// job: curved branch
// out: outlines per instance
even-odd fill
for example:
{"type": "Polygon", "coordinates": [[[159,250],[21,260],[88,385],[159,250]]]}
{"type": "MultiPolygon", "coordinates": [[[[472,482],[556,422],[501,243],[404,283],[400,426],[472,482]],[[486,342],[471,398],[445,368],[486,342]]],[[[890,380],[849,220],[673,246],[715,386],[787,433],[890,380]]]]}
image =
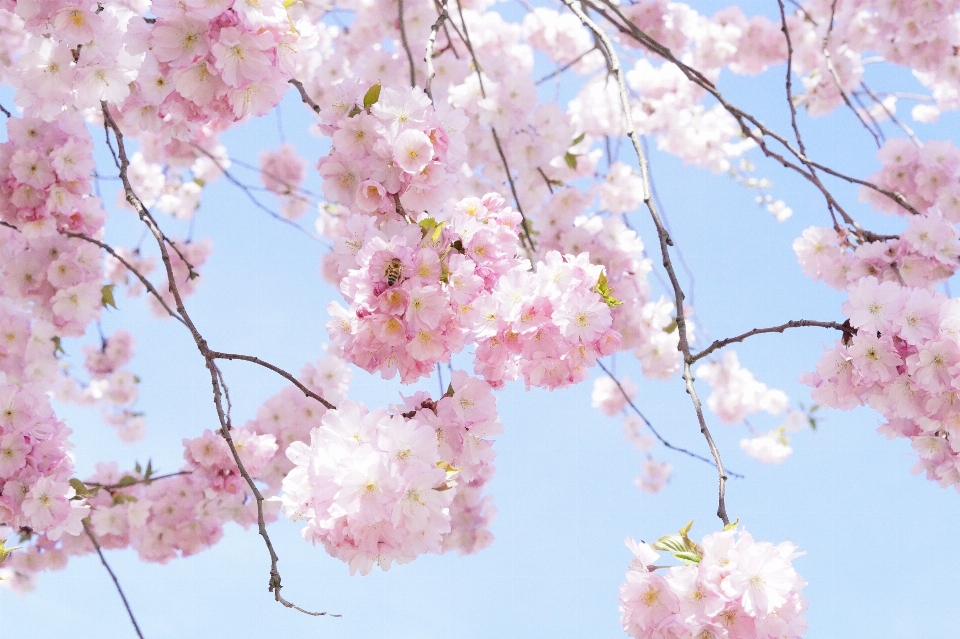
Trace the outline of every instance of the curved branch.
{"type": "Polygon", "coordinates": [[[781,333],[788,328],[809,327],[818,327],[836,329],[847,335],[852,335],[855,331],[847,321],[843,324],[831,321],[801,320],[791,320],[781,325],[764,328],[756,328],[734,337],[714,341],[711,345],[695,355],[690,355],[687,359],[689,365],[732,343],[741,342],[752,336],[767,333],[781,333]]]}
{"type": "MultiPolygon", "coordinates": [[[[647,427],[664,447],[674,451],[679,452],[693,458],[706,463],[712,466],[716,464],[710,459],[684,448],[673,445],[661,435],[648,419],[639,409],[627,394],[621,383],[606,367],[602,362],[598,360],[599,367],[614,381],[627,403],[638,417],[639,416],[647,427]]],[[[745,478],[742,474],[727,470],[729,475],[738,478],[745,478]]]]}
{"type": "Polygon", "coordinates": [[[235,360],[247,361],[258,365],[268,369],[282,376],[293,384],[307,396],[317,401],[330,410],[336,410],[336,406],[330,403],[319,395],[313,392],[288,372],[257,357],[239,354],[225,353],[214,351],[209,351],[209,354],[212,359],[235,360]]]}

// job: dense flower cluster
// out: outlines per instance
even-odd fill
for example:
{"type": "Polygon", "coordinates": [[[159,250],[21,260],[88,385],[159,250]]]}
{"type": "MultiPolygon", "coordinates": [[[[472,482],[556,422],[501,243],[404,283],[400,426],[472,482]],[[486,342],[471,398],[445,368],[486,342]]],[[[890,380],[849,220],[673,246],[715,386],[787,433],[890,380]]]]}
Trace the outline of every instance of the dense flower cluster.
{"type": "MultiPolygon", "coordinates": [[[[257,509],[248,486],[241,476],[225,438],[208,430],[183,442],[184,465],[178,473],[161,474],[149,466],[121,471],[116,463],[98,463],[96,473],[80,482],[72,477],[74,464],[66,453],[69,430],[56,420],[46,398],[37,396],[29,390],[3,383],[0,394],[0,523],[14,530],[28,525],[33,531],[33,544],[9,557],[4,564],[8,585],[22,591],[32,589],[37,572],[62,568],[69,557],[94,551],[82,530],[81,518],[88,517],[91,530],[103,548],[133,548],[144,561],[165,563],[173,558],[195,554],[220,541],[225,523],[232,521],[246,527],[257,523],[257,509]]],[[[230,432],[243,465],[267,495],[276,494],[284,477],[293,466],[284,453],[291,442],[307,440],[311,429],[319,426],[326,408],[293,386],[287,386],[261,406],[255,419],[230,432]]],[[[299,379],[312,391],[340,402],[345,396],[350,376],[345,363],[332,353],[315,364],[304,367],[299,379]]],[[[112,336],[103,351],[88,351],[87,366],[92,371],[104,371],[121,365],[129,353],[127,339],[120,333],[112,336]]],[[[268,502],[265,514],[268,522],[275,518],[277,507],[268,502]]]]}
{"type": "Polygon", "coordinates": [[[68,482],[73,473],[73,463],[68,454],[70,445],[67,439],[71,431],[54,415],[48,398],[27,387],[7,383],[0,375],[0,523],[15,528],[28,528],[57,541],[63,534],[76,535],[81,531],[81,519],[88,514],[89,508],[81,501],[71,500],[77,494],[68,482]]]}
{"type": "Polygon", "coordinates": [[[749,639],[792,639],[801,637],[806,631],[806,621],[803,615],[807,603],[801,592],[806,582],[792,568],[792,560],[800,555],[789,541],[776,546],[767,542],[757,542],[745,531],[726,530],[708,535],[697,545],[686,536],[686,531],[663,538],[652,546],[627,539],[627,545],[634,554],[625,583],[620,587],[621,623],[627,634],[637,639],[658,638],[667,639],[725,637],[749,639]],[[664,566],[653,566],[659,555],[654,549],[668,550],[687,564],[668,568],[662,576],[658,571],[664,566]]]}
{"type": "Polygon", "coordinates": [[[305,519],[304,539],[324,545],[328,553],[350,564],[351,572],[368,573],[375,564],[387,571],[393,562],[406,563],[421,554],[459,548],[467,553],[486,545],[490,535],[476,529],[490,520],[489,507],[478,500],[478,489],[492,476],[494,455],[489,437],[500,432],[494,400],[486,383],[455,370],[448,393],[435,402],[420,392],[394,408],[369,411],[362,404],[346,401],[324,415],[321,425],[310,432],[310,443],[293,442],[286,454],[296,466],[283,481],[282,509],[290,519],[305,519]],[[466,491],[454,509],[453,502],[464,486],[466,491]]]}

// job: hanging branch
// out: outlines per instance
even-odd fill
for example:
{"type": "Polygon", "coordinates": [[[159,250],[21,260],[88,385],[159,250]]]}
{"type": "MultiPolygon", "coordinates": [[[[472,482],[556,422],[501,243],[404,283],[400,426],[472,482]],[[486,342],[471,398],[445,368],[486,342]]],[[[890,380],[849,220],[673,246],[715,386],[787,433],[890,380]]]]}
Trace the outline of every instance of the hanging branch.
{"type": "MultiPolygon", "coordinates": [[[[523,232],[521,240],[531,260],[536,249],[528,221],[524,213],[510,168],[495,127],[491,126],[492,136],[504,169],[518,211],[521,217],[521,224],[523,232]]],[[[482,76],[482,69],[472,44],[462,10],[461,0],[457,0],[458,13],[463,29],[462,33],[451,20],[455,30],[467,48],[473,61],[482,96],[487,98],[482,76]]]]}
{"type": "Polygon", "coordinates": [[[113,581],[137,635],[141,639],[143,639],[143,635],[139,627],[132,610],[120,584],[118,579],[106,560],[99,543],[92,531],[85,518],[82,522],[85,533],[92,543],[103,565],[113,581]]]}
{"type": "Polygon", "coordinates": [[[694,380],[688,360],[691,356],[687,325],[684,310],[684,295],[670,257],[669,248],[673,243],[662,221],[652,197],[650,186],[648,161],[633,122],[628,93],[619,59],[609,37],[584,12],[576,0],[563,0],[566,5],[595,36],[602,46],[618,85],[620,100],[626,126],[626,133],[632,143],[639,162],[645,203],[657,231],[663,264],[673,288],[676,308],[676,319],[679,342],[678,348],[684,356],[683,373],[686,390],[692,401],[701,432],[707,442],[718,473],[718,504],[717,515],[725,525],[729,524],[725,503],[725,487],[728,476],[724,469],[719,451],[706,424],[701,402],[694,386],[694,380]]]}
{"type": "Polygon", "coordinates": [[[8,118],[9,118],[13,117],[10,111],[7,109],[1,104],[0,105],[0,112],[1,112],[8,118]]]}
{"type": "Polygon", "coordinates": [[[837,0],[833,0],[831,6],[830,21],[822,43],[822,52],[824,56],[827,67],[835,83],[837,89],[844,102],[874,139],[878,149],[882,147],[882,143],[880,137],[882,137],[882,132],[879,134],[872,129],[864,119],[859,111],[851,102],[843,88],[841,79],[832,61],[831,55],[829,51],[829,40],[834,24],[835,12],[837,0]]]}
{"type": "MultiPolygon", "coordinates": [[[[271,561],[269,591],[273,593],[275,600],[286,607],[314,616],[325,616],[327,612],[310,612],[286,600],[280,593],[281,579],[277,566],[279,560],[266,529],[263,504],[264,497],[242,462],[230,434],[229,418],[223,407],[222,375],[217,367],[214,354],[188,314],[174,276],[172,263],[167,248],[168,242],[153,217],[136,194],[129,180],[128,174],[129,160],[126,153],[122,132],[110,113],[106,102],[100,102],[106,127],[113,131],[117,144],[119,163],[119,173],[126,199],[158,243],[162,260],[168,276],[168,285],[178,313],[189,330],[210,374],[214,404],[220,424],[220,433],[226,441],[240,473],[254,496],[257,506],[259,532],[268,550],[271,561]]],[[[270,364],[269,369],[282,374],[290,380],[293,376],[270,364]]]]}
{"type": "Polygon", "coordinates": [[[449,0],[443,0],[443,4],[440,7],[438,18],[432,26],[426,49],[425,60],[427,68],[427,78],[424,91],[433,102],[432,83],[436,74],[433,61],[435,55],[435,48],[437,36],[440,29],[449,16],[447,10],[447,4],[449,0]]]}
{"type": "Polygon", "coordinates": [[[225,168],[215,156],[208,151],[197,144],[192,143],[189,145],[213,161],[226,178],[229,181],[240,189],[252,203],[255,206],[266,213],[273,218],[299,231],[314,241],[319,241],[318,237],[292,220],[286,218],[271,209],[262,203],[251,191],[250,187],[244,184],[225,168]]]}
{"type": "MultiPolygon", "coordinates": [[[[620,391],[627,403],[637,416],[639,416],[647,427],[664,447],[683,454],[713,466],[715,465],[715,461],[681,447],[675,446],[663,437],[630,398],[621,383],[603,363],[604,362],[598,360],[598,365],[614,382],[620,391]]],[[[727,470],[728,475],[737,478],[744,478],[742,474],[727,470]]]]}
{"type": "Polygon", "coordinates": [[[408,41],[404,23],[404,9],[403,0],[398,0],[398,26],[401,38],[402,45],[407,57],[409,69],[410,83],[411,88],[416,87],[415,69],[415,65],[412,53],[408,41]]]}

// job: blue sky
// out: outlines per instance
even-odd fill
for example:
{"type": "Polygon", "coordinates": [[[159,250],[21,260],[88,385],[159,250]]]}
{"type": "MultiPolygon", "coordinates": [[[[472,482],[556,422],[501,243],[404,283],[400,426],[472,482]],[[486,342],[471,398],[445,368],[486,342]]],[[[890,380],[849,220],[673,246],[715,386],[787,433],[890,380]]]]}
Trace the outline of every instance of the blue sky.
{"type": "MultiPolygon", "coordinates": [[[[107,551],[147,638],[195,636],[369,638],[622,637],[616,598],[630,556],[622,541],[626,535],[651,540],[694,520],[696,537],[717,529],[714,471],[706,465],[658,448],[653,454],[674,464],[674,477],[661,495],[643,495],[632,485],[642,459],[622,438],[620,422],[590,408],[590,383],[551,393],[511,385],[497,397],[505,433],[497,439],[497,474],[489,489],[499,510],[492,546],[474,556],[427,556],[384,573],[350,577],[346,566],[300,540],[298,525],[283,520],[272,526],[287,598],[307,608],[342,613],[341,619],[314,619],[278,606],[266,590],[269,558],[256,532],[229,525],[224,540],[206,552],[162,566],[140,563],[130,551],[107,551]]],[[[766,467],[742,455],[737,444],[746,431],[707,417],[728,467],[747,476],[728,483],[728,511],[756,537],[777,543],[789,539],[807,553],[794,566],[808,580],[810,639],[861,637],[903,639],[953,636],[959,624],[960,561],[950,543],[960,529],[957,495],[909,472],[914,458],[905,441],[888,442],[875,432],[879,417],[867,408],[851,412],[823,411],[819,430],[794,437],[794,455],[779,467],[766,467]]],[[[839,320],[841,295],[803,277],[790,246],[805,227],[829,223],[817,191],[752,152],[759,174],[774,180],[774,193],[794,209],[793,218],[779,224],[729,177],[704,174],[654,150],[651,167],[676,242],[695,277],[696,323],[713,339],[793,319],[839,320]]],[[[293,371],[318,358],[326,340],[326,303],[339,295],[316,274],[324,247],[261,213],[223,179],[210,187],[195,222],[194,237],[212,237],[215,245],[199,290],[187,303],[198,326],[214,349],[254,354],[293,371]]],[[[142,378],[140,406],[149,420],[149,437],[134,446],[120,443],[92,410],[66,406],[60,412],[74,431],[78,476],[90,473],[96,460],[116,460],[123,468],[150,458],[164,472],[181,465],[181,440],[216,426],[208,378],[189,336],[177,323],[152,320],[143,302],[119,298],[119,310],[105,313],[104,329],[128,328],[138,340],[132,369],[142,378]]],[[[113,585],[94,555],[40,577],[37,590],[22,598],[0,589],[0,637],[121,637],[133,634],[113,585]]],[[[797,382],[835,335],[813,328],[756,338],[736,348],[741,362],[763,382],[786,391],[794,401],[809,403],[808,390],[797,382]]],[[[878,167],[872,141],[849,113],[840,111],[818,121],[799,116],[812,156],[857,175],[866,176],[878,167]]],[[[674,444],[707,453],[680,381],[640,383],[638,406],[674,444]]],[[[723,90],[779,131],[788,130],[781,68],[758,79],[724,77],[723,90]]],[[[282,379],[242,362],[224,364],[239,423],[252,416],[259,404],[282,387],[282,379]]],[[[279,143],[277,120],[271,115],[223,136],[232,156],[256,164],[258,151],[279,143]]],[[[325,142],[302,134],[310,118],[291,90],[281,108],[285,136],[313,161],[324,152],[325,142]]],[[[356,371],[350,396],[376,407],[396,401],[400,386],[356,371]]],[[[109,222],[107,240],[114,244],[134,245],[142,232],[132,213],[118,212],[109,222]]],[[[835,185],[849,208],[873,230],[896,230],[898,221],[871,215],[848,186],[835,185]]],[[[952,115],[936,126],[917,126],[920,137],[941,139],[960,130],[952,115]]],[[[638,211],[630,219],[650,247],[655,248],[652,224],[638,211]]],[[[616,370],[639,382],[636,362],[621,354],[616,370]]],[[[165,218],[164,227],[175,236],[187,226],[165,218]]],[[[908,81],[906,74],[890,74],[877,82],[908,81]]],[[[80,345],[74,342],[67,350],[79,366],[80,345]]],[[[256,176],[237,167],[237,175],[254,184],[256,176]]]]}

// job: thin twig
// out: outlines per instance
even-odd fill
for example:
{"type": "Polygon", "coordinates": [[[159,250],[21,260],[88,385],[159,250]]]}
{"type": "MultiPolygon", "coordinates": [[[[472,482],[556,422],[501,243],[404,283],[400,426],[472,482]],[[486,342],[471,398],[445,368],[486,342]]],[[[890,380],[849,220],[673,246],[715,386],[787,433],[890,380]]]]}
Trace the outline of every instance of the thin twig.
{"type": "Polygon", "coordinates": [[[694,386],[694,378],[687,360],[690,356],[689,338],[684,309],[684,295],[670,256],[669,248],[673,243],[661,219],[651,195],[648,161],[633,121],[628,92],[619,59],[609,37],[586,14],[576,0],[563,0],[566,5],[596,37],[605,52],[618,85],[620,101],[626,126],[626,133],[632,143],[639,162],[645,203],[656,228],[658,235],[663,265],[668,275],[673,288],[676,308],[676,319],[679,342],[678,347],[684,358],[683,369],[686,391],[691,399],[702,434],[707,442],[718,473],[718,502],[717,515],[726,526],[729,522],[725,504],[725,489],[727,477],[718,449],[706,424],[701,403],[694,386]]]}
{"type": "Polygon", "coordinates": [[[310,107],[315,113],[320,114],[321,110],[319,105],[309,97],[303,84],[298,79],[292,78],[287,82],[296,87],[301,97],[302,102],[310,107]]]}
{"type": "Polygon", "coordinates": [[[841,79],[832,61],[831,55],[829,51],[829,40],[835,21],[835,12],[837,0],[832,0],[830,16],[828,27],[824,36],[821,49],[828,69],[835,83],[837,89],[844,102],[855,115],[864,127],[873,137],[878,148],[882,148],[882,143],[876,132],[869,126],[860,113],[852,103],[843,88],[841,79]]]}
{"type": "Polygon", "coordinates": [[[595,46],[588,49],[569,62],[560,67],[559,67],[552,72],[535,81],[535,85],[539,85],[561,74],[579,62],[590,53],[598,49],[595,46]]]}
{"type": "Polygon", "coordinates": [[[109,574],[114,583],[137,635],[141,639],[143,639],[143,635],[139,627],[132,610],[117,577],[106,560],[99,543],[89,526],[86,519],[81,522],[85,533],[92,543],[103,565],[109,574]]]}
{"type": "Polygon", "coordinates": [[[216,164],[218,168],[228,180],[237,187],[245,194],[252,204],[275,219],[297,230],[305,235],[315,241],[319,241],[318,237],[292,220],[286,218],[271,209],[265,205],[253,194],[248,186],[244,184],[225,168],[215,156],[205,149],[197,144],[191,143],[192,147],[203,154],[216,164]]]}
{"type": "Polygon", "coordinates": [[[436,41],[439,30],[449,16],[447,10],[447,4],[449,0],[443,0],[439,13],[438,18],[432,26],[426,49],[425,60],[427,67],[427,79],[425,84],[424,91],[433,102],[432,83],[436,74],[433,61],[435,54],[435,49],[436,41]]]}
{"type": "Polygon", "coordinates": [[[689,365],[730,344],[741,342],[752,336],[767,333],[781,333],[788,328],[809,327],[818,327],[835,329],[848,334],[853,330],[851,327],[832,321],[800,320],[792,320],[778,326],[753,329],[737,336],[716,341],[698,353],[687,358],[689,365]]]}
{"type": "Polygon", "coordinates": [[[105,484],[95,482],[83,481],[84,486],[100,488],[109,491],[125,489],[138,484],[149,484],[158,480],[193,474],[191,469],[186,471],[180,471],[162,475],[150,477],[146,477],[142,479],[127,483],[105,484]]]}
{"type": "Polygon", "coordinates": [[[304,385],[292,375],[284,370],[257,357],[247,355],[209,351],[209,354],[212,359],[235,360],[247,361],[258,365],[268,369],[280,375],[292,383],[308,397],[317,401],[330,410],[335,410],[336,407],[323,398],[312,391],[304,385]]]}
{"type": "Polygon", "coordinates": [[[79,233],[63,232],[65,236],[88,242],[97,246],[107,252],[120,262],[125,268],[136,276],[145,287],[155,298],[169,315],[184,324],[184,320],[170,307],[150,281],[131,264],[121,256],[109,245],[101,241],[79,233]]]}
{"type": "Polygon", "coordinates": [[[416,87],[415,69],[415,65],[412,53],[408,41],[404,23],[404,9],[403,0],[398,0],[398,28],[400,33],[402,46],[405,51],[408,62],[409,69],[410,83],[411,88],[416,87]]]}
{"type": "Polygon", "coordinates": [[[10,111],[7,109],[1,104],[0,105],[0,112],[1,112],[8,118],[9,118],[13,117],[10,111]]]}
{"type": "Polygon", "coordinates": [[[884,102],[867,86],[865,82],[861,82],[861,87],[874,102],[881,107],[892,122],[905,132],[918,148],[922,148],[923,144],[915,134],[911,127],[900,121],[892,110],[888,108],[884,102]]]}
{"type": "MultiPolygon", "coordinates": [[[[686,455],[690,457],[706,463],[711,466],[715,466],[715,461],[684,448],[673,445],[661,435],[644,414],[638,408],[626,392],[621,383],[607,367],[602,362],[598,360],[599,367],[614,381],[627,403],[637,416],[639,416],[648,428],[663,446],[669,449],[686,455]]],[[[741,474],[728,470],[727,473],[731,476],[738,478],[745,477],[741,474]]]]}

